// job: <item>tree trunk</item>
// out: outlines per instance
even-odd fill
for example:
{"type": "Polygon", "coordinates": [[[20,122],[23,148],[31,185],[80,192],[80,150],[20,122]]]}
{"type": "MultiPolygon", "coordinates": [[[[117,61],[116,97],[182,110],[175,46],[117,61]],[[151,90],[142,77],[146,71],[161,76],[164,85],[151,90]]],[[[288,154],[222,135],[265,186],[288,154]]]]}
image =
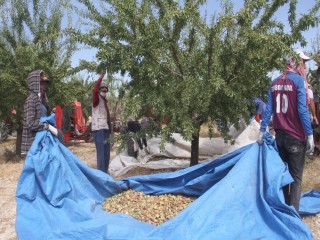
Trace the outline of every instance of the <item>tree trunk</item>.
{"type": "Polygon", "coordinates": [[[191,142],[191,153],[190,166],[193,166],[198,164],[199,162],[199,134],[195,135],[194,134],[191,142]]]}
{"type": "Polygon", "coordinates": [[[22,126],[18,126],[17,129],[16,144],[16,154],[20,156],[21,155],[21,151],[22,137],[22,126]]]}

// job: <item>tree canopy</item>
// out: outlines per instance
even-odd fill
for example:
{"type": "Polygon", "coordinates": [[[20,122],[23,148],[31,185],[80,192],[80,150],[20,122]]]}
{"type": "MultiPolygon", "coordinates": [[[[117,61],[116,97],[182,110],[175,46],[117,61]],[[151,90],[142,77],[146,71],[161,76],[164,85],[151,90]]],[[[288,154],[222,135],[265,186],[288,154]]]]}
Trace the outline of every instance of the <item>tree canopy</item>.
{"type": "MultiPolygon", "coordinates": [[[[173,132],[179,132],[187,140],[192,142],[192,155],[193,163],[197,163],[197,150],[200,126],[204,123],[208,123],[210,127],[217,124],[226,139],[231,139],[227,134],[230,124],[238,125],[239,118],[249,119],[248,107],[254,96],[264,96],[271,81],[268,75],[273,69],[282,69],[284,56],[292,52],[291,46],[297,43],[307,44],[302,32],[318,25],[320,1],[316,1],[307,13],[297,17],[297,0],[244,0],[241,8],[235,11],[232,1],[224,0],[220,1],[222,11],[211,16],[204,16],[200,8],[208,1],[202,0],[102,0],[98,1],[82,0],[75,0],[76,4],[61,0],[55,2],[50,0],[32,1],[1,0],[0,5],[2,12],[0,26],[0,79],[3,86],[0,91],[0,102],[1,116],[10,112],[14,107],[20,113],[27,91],[25,80],[29,72],[36,68],[45,70],[53,82],[49,94],[50,101],[55,104],[67,103],[74,95],[86,97],[85,88],[71,91],[70,86],[89,88],[90,84],[74,77],[67,85],[65,79],[81,69],[93,70],[97,67],[96,63],[82,61],[78,67],[72,68],[70,59],[78,43],[98,49],[97,58],[101,62],[100,67],[106,66],[109,74],[119,73],[123,76],[128,76],[126,84],[118,83],[123,86],[118,96],[125,96],[125,115],[151,114],[160,120],[166,118],[168,122],[161,132],[163,139],[168,140],[173,132]],[[65,8],[72,9],[83,17],[82,29],[69,24],[63,30],[62,21],[65,16],[65,8]],[[275,17],[278,10],[289,5],[289,10],[286,22],[280,22],[275,17]],[[289,26],[289,30],[285,30],[285,25],[289,26]],[[87,31],[83,32],[85,24],[87,31]]],[[[116,84],[117,80],[113,79],[111,83],[116,84]]]]}
{"type": "Polygon", "coordinates": [[[18,0],[0,1],[1,18],[0,21],[0,77],[1,84],[0,93],[1,98],[0,105],[0,120],[5,120],[10,122],[18,130],[17,145],[17,153],[20,153],[19,136],[21,137],[22,125],[22,112],[25,99],[26,99],[28,90],[26,80],[29,73],[36,69],[44,70],[50,79],[49,96],[49,103],[52,107],[57,104],[68,102],[70,98],[70,90],[66,85],[64,81],[66,77],[70,75],[71,61],[71,57],[76,47],[76,43],[66,36],[63,30],[62,21],[65,13],[61,3],[62,2],[45,0],[38,1],[18,0]],[[11,114],[12,109],[16,109],[16,115],[11,114]]]}
{"type": "Polygon", "coordinates": [[[275,68],[282,69],[282,57],[292,51],[291,46],[296,43],[306,44],[302,32],[318,24],[319,20],[318,12],[320,3],[316,3],[309,12],[298,18],[296,14],[297,1],[293,0],[245,0],[243,6],[239,11],[235,12],[231,1],[222,1],[222,13],[211,16],[209,23],[201,14],[200,7],[207,1],[201,0],[192,1],[136,0],[108,0],[100,1],[99,5],[87,0],[79,0],[86,8],[86,16],[92,23],[91,30],[86,34],[82,36],[81,41],[98,49],[97,57],[106,64],[108,71],[112,73],[120,72],[129,74],[128,94],[136,100],[127,105],[128,109],[137,109],[134,105],[147,105],[160,120],[165,116],[170,120],[162,132],[163,138],[168,138],[174,132],[180,132],[185,139],[194,140],[198,137],[201,124],[218,122],[222,132],[226,136],[230,124],[237,124],[240,117],[248,118],[248,104],[254,96],[260,96],[266,92],[271,80],[266,75],[275,68]],[[290,4],[287,22],[290,28],[289,32],[284,31],[284,23],[277,21],[274,17],[278,9],[286,5],[290,4]]]}
{"type": "Polygon", "coordinates": [[[68,74],[68,70],[71,65],[70,59],[75,48],[75,44],[68,40],[64,35],[61,24],[64,12],[61,5],[55,2],[49,1],[33,1],[23,0],[21,1],[2,1],[0,6],[1,10],[0,37],[0,42],[1,46],[0,51],[0,77],[2,85],[0,92],[1,97],[0,106],[2,119],[10,119],[10,109],[16,109],[20,115],[27,92],[26,80],[29,73],[36,69],[43,69],[49,77],[51,83],[49,95],[51,103],[59,103],[66,101],[65,92],[63,85],[63,80],[68,74]]]}

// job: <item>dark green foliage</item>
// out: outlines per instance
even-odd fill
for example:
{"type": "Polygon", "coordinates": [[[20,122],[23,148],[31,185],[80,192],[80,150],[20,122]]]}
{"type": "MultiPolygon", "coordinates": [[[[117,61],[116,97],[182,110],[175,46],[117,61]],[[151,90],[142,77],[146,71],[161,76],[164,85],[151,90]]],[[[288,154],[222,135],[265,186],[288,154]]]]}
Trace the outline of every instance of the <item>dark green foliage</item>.
{"type": "MultiPolygon", "coordinates": [[[[186,135],[189,139],[194,129],[188,129],[194,125],[194,115],[203,122],[210,117],[228,122],[236,122],[239,115],[246,115],[246,108],[243,104],[244,96],[248,99],[265,91],[269,83],[267,73],[275,68],[282,69],[281,57],[290,51],[290,46],[296,42],[304,40],[301,34],[296,33],[315,25],[319,19],[313,14],[307,14],[296,20],[295,12],[296,2],[291,1],[288,19],[292,26],[292,34],[284,34],[283,29],[283,24],[273,20],[274,12],[290,1],[246,1],[245,6],[236,13],[233,13],[232,6],[227,0],[224,6],[224,14],[212,18],[212,22],[208,24],[200,17],[199,7],[203,1],[187,1],[183,4],[179,5],[173,1],[132,1],[102,1],[102,5],[112,6],[103,11],[89,1],[79,1],[88,7],[88,17],[97,23],[88,34],[81,38],[84,42],[99,48],[98,56],[107,66],[109,72],[126,71],[132,79],[128,85],[132,90],[130,96],[136,96],[156,109],[156,114],[169,115],[170,122],[174,125],[186,125],[186,135]]],[[[319,8],[318,3],[314,10],[319,8]]]]}
{"type": "Polygon", "coordinates": [[[0,22],[0,79],[1,83],[0,94],[1,98],[0,103],[0,120],[6,120],[14,123],[14,130],[18,128],[21,132],[23,105],[28,92],[26,81],[28,74],[35,69],[40,69],[44,70],[50,79],[49,96],[49,103],[52,107],[57,104],[65,103],[69,101],[69,92],[65,85],[64,81],[69,75],[69,70],[71,66],[71,56],[75,49],[75,43],[69,40],[65,35],[62,27],[63,9],[60,1],[46,1],[11,0],[0,2],[1,17],[0,22]],[[16,109],[17,113],[15,116],[11,114],[11,109],[16,109]]]}
{"type": "Polygon", "coordinates": [[[88,19],[95,23],[89,32],[81,37],[81,41],[98,49],[97,57],[106,64],[109,72],[114,73],[119,72],[128,74],[130,78],[126,88],[128,100],[125,105],[128,113],[138,116],[141,110],[141,106],[148,106],[154,115],[161,119],[165,116],[170,120],[161,133],[165,140],[174,132],[180,132],[185,139],[191,140],[198,135],[201,124],[208,122],[219,122],[224,136],[228,139],[227,133],[229,124],[237,124],[239,117],[249,118],[247,102],[255,96],[265,95],[270,82],[267,74],[274,69],[283,69],[282,58],[292,51],[290,46],[299,42],[304,44],[303,31],[318,24],[319,20],[318,12],[320,3],[316,4],[309,13],[305,13],[300,19],[295,14],[297,3],[293,0],[275,0],[271,1],[259,0],[250,0],[244,1],[244,5],[238,12],[234,12],[231,1],[221,1],[223,6],[223,14],[212,16],[210,23],[201,17],[200,6],[207,1],[126,0],[105,0],[95,4],[90,1],[78,0],[85,8],[88,19]],[[284,32],[284,23],[276,21],[274,17],[277,10],[283,7],[290,2],[288,21],[291,28],[290,33],[284,32]]]}
{"type": "MultiPolygon", "coordinates": [[[[63,10],[58,3],[47,1],[24,1],[8,1],[0,5],[2,14],[0,26],[0,42],[1,46],[0,53],[0,64],[1,68],[0,75],[1,81],[5,87],[1,89],[2,102],[0,100],[1,109],[8,113],[8,109],[15,108],[20,114],[27,92],[26,80],[29,73],[36,69],[41,69],[45,71],[51,81],[49,94],[50,104],[60,103],[66,101],[68,93],[62,93],[64,86],[63,80],[68,76],[67,68],[70,68],[70,58],[75,46],[65,38],[61,24],[63,14],[63,10]]],[[[9,116],[0,116],[2,118],[9,116]]]]}

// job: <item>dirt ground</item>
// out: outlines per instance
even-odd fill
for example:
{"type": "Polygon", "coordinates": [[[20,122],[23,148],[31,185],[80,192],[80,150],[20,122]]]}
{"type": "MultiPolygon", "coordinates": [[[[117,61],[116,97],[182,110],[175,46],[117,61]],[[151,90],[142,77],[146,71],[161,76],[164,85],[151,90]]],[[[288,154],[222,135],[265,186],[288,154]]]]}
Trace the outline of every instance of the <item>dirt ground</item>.
{"type": "MultiPolygon", "coordinates": [[[[17,159],[12,153],[14,150],[15,138],[11,138],[0,144],[0,220],[0,240],[13,240],[17,239],[15,231],[15,223],[16,209],[15,194],[17,183],[19,177],[24,163],[24,159],[17,159]],[[9,161],[6,159],[12,159],[9,161]]],[[[312,189],[320,190],[320,157],[318,157],[313,160],[307,160],[306,166],[305,168],[303,182],[303,192],[312,189]]],[[[68,147],[74,153],[85,163],[92,168],[96,168],[95,151],[94,143],[78,143],[68,147]]],[[[311,230],[315,239],[320,240],[320,214],[304,217],[302,219],[311,230]]],[[[152,172],[141,169],[142,170],[129,173],[131,175],[136,175],[151,174],[152,172]]],[[[115,155],[114,149],[111,153],[111,160],[115,155]]]]}

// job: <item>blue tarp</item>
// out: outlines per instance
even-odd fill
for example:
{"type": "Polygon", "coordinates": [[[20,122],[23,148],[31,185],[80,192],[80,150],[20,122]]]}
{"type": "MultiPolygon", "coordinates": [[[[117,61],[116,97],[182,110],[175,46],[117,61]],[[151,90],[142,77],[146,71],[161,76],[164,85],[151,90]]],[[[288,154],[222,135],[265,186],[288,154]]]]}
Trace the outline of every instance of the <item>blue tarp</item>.
{"type": "MultiPolygon", "coordinates": [[[[19,239],[42,239],[104,239],[151,240],[170,239],[174,240],[207,239],[312,239],[312,234],[293,207],[285,204],[281,188],[293,180],[287,168],[280,158],[271,141],[260,146],[256,143],[248,145],[215,160],[174,172],[142,176],[130,177],[120,181],[116,181],[110,176],[100,171],[88,167],[46,130],[38,133],[34,142],[28,154],[18,183],[16,195],[17,208],[16,223],[16,231],[19,239]],[[125,214],[110,214],[102,209],[103,200],[128,189],[131,189],[149,194],[163,194],[167,193],[188,195],[198,198],[175,217],[159,226],[141,222],[125,214]]],[[[301,204],[301,213],[306,214],[320,213],[320,192],[313,190],[302,195],[301,204]]],[[[50,122],[52,119],[43,119],[50,122]]]]}

